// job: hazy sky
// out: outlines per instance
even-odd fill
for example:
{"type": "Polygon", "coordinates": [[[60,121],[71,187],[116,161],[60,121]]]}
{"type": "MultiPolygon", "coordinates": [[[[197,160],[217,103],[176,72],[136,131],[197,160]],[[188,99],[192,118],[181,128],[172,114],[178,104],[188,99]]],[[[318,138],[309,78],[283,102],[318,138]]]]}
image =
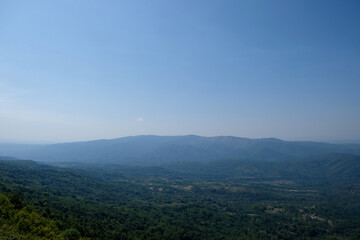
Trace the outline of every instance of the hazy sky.
{"type": "Polygon", "coordinates": [[[107,1],[72,0],[66,1],[27,1],[2,0],[0,4],[0,140],[24,142],[56,142],[111,138],[141,134],[174,135],[194,134],[206,136],[229,135],[254,138],[271,137],[294,140],[329,140],[360,139],[360,1],[316,1],[220,0],[107,1]]]}

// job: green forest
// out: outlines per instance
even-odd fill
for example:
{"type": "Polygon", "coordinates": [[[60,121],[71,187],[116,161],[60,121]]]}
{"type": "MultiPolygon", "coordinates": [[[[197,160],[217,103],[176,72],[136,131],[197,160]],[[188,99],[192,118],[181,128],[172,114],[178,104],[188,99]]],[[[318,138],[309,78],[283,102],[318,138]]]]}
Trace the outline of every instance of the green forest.
{"type": "Polygon", "coordinates": [[[299,161],[274,162],[238,160],[234,159],[206,163],[186,162],[177,162],[161,166],[127,166],[103,164],[81,164],[71,163],[55,166],[51,166],[23,160],[0,160],[0,218],[1,224],[0,239],[360,239],[360,203],[359,156],[341,154],[299,161]]]}

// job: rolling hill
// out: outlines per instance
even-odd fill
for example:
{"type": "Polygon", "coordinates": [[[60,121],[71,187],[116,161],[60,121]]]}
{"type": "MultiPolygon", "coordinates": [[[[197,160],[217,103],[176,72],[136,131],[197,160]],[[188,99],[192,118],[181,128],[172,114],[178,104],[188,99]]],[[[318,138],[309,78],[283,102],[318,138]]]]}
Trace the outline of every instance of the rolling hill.
{"type": "Polygon", "coordinates": [[[205,162],[222,159],[237,159],[274,160],[280,160],[299,159],[311,156],[332,153],[347,153],[360,155],[360,145],[354,144],[334,144],[315,142],[307,142],[285,141],[273,138],[257,139],[252,139],[236,137],[204,137],[192,135],[184,136],[137,136],[120,138],[108,140],[100,140],[81,142],[62,143],[47,145],[32,145],[0,144],[0,155],[45,162],[95,162],[129,164],[160,164],[168,162],[185,161],[192,161],[205,162]]]}

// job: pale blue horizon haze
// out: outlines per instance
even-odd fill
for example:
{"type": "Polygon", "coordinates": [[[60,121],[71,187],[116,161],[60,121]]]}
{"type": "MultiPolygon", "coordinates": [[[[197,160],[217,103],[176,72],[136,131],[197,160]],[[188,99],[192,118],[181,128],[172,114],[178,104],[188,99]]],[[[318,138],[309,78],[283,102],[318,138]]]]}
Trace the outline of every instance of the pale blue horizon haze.
{"type": "Polygon", "coordinates": [[[227,135],[254,138],[273,137],[289,140],[331,141],[360,140],[360,1],[278,1],[219,1],[158,1],[8,1],[0,1],[0,142],[24,142],[31,143],[80,141],[138,135],[181,135],[192,134],[207,136],[227,135]]]}

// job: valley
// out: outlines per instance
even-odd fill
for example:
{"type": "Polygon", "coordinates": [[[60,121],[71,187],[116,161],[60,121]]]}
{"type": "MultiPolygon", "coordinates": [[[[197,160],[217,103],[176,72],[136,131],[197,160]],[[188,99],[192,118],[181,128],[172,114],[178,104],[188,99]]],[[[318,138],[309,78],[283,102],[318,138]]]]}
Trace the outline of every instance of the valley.
{"type": "Polygon", "coordinates": [[[128,165],[100,163],[72,163],[68,162],[45,164],[27,160],[0,160],[0,188],[3,195],[19,194],[24,205],[29,206],[41,216],[57,223],[58,239],[141,239],[358,239],[360,235],[359,221],[360,211],[360,157],[352,154],[326,154],[304,159],[288,161],[267,161],[240,159],[220,160],[205,162],[172,162],[160,165],[128,165]],[[74,233],[65,237],[64,232],[74,233]]]}

